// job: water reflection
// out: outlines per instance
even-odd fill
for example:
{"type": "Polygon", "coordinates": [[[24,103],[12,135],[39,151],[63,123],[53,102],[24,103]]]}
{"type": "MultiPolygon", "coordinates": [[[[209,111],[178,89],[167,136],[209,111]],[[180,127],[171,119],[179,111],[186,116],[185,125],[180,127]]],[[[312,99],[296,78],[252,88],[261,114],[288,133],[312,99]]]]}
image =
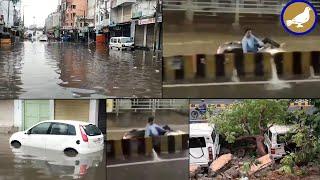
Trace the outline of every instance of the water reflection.
{"type": "Polygon", "coordinates": [[[15,45],[14,47],[0,48],[0,98],[10,97],[21,98],[75,98],[80,97],[103,98],[107,96],[146,97],[154,97],[161,96],[161,54],[157,54],[154,58],[153,53],[145,51],[120,51],[114,50],[108,51],[106,47],[102,46],[68,43],[25,42],[15,45]]]}
{"type": "Polygon", "coordinates": [[[27,175],[28,169],[33,169],[36,173],[32,179],[36,179],[40,177],[50,177],[54,178],[54,177],[66,179],[77,179],[85,177],[89,179],[94,178],[100,176],[96,173],[92,173],[93,171],[97,171],[98,167],[103,166],[103,151],[98,152],[89,154],[79,154],[75,157],[71,157],[66,155],[62,152],[58,151],[47,150],[36,148],[23,146],[17,149],[12,147],[12,151],[14,155],[15,168],[20,169],[22,176],[27,175]],[[89,170],[91,170],[91,173],[89,174],[89,170]]]}

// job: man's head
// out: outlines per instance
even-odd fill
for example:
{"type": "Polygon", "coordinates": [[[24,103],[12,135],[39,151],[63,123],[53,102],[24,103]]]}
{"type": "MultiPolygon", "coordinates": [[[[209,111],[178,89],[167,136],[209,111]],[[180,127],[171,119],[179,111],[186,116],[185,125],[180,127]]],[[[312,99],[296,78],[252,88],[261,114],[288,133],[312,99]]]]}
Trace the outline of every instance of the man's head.
{"type": "Polygon", "coordinates": [[[151,126],[154,122],[154,117],[152,116],[148,118],[148,122],[151,126]]]}
{"type": "Polygon", "coordinates": [[[245,28],[245,36],[249,38],[252,34],[252,29],[251,28],[247,28],[246,30],[245,28]]]}

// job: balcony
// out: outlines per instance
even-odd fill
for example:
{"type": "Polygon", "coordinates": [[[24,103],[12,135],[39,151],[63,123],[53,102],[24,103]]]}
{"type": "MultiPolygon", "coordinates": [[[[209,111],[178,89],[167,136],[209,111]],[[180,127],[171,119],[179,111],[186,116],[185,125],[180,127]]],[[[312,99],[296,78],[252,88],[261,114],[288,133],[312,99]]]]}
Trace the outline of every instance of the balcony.
{"type": "Polygon", "coordinates": [[[121,5],[123,5],[123,6],[136,3],[136,0],[112,0],[111,3],[111,8],[115,8],[121,5]]]}

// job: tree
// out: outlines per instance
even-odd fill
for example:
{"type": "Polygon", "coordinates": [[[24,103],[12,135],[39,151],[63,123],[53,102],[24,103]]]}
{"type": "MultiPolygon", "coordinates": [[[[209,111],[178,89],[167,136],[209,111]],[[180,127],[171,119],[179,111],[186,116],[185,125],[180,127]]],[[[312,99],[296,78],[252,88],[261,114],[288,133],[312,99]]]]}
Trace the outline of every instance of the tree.
{"type": "Polygon", "coordinates": [[[268,131],[271,126],[275,124],[285,124],[288,111],[288,100],[281,100],[259,99],[248,99],[236,103],[228,107],[219,114],[215,116],[211,116],[209,119],[209,122],[216,125],[218,133],[225,137],[226,141],[229,143],[233,143],[238,140],[246,140],[255,139],[257,153],[262,156],[266,154],[265,148],[263,143],[264,141],[264,133],[268,131]]]}

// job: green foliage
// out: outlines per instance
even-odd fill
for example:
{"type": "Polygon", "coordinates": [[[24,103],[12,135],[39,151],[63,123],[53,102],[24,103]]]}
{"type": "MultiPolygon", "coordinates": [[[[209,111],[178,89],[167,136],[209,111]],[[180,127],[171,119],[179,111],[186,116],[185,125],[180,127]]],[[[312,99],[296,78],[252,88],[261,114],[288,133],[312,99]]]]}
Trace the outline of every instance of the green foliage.
{"type": "Polygon", "coordinates": [[[293,168],[295,164],[295,163],[294,159],[295,155],[296,154],[292,153],[288,155],[286,155],[283,159],[282,158],[280,162],[281,164],[281,169],[280,167],[279,171],[284,173],[287,174],[292,174],[294,173],[294,169],[293,168]]]}
{"type": "Polygon", "coordinates": [[[242,165],[241,172],[246,176],[248,176],[249,172],[251,168],[251,162],[244,162],[243,167],[242,165]]]}
{"type": "Polygon", "coordinates": [[[224,135],[229,143],[233,143],[238,136],[245,135],[262,135],[263,131],[267,129],[269,124],[282,124],[286,122],[286,117],[289,100],[259,99],[247,99],[234,104],[232,106],[228,107],[219,114],[218,115],[209,117],[209,121],[217,126],[220,134],[224,135]]]}

